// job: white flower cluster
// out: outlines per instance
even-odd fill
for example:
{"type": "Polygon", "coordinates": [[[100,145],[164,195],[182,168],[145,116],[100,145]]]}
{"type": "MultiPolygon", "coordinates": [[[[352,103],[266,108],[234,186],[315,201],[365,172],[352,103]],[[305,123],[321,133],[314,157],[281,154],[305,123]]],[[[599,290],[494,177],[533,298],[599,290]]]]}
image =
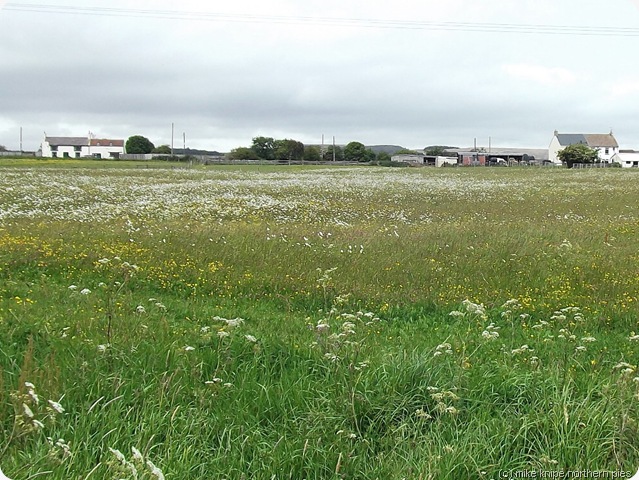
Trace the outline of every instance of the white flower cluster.
{"type": "Polygon", "coordinates": [[[116,470],[119,475],[131,476],[132,478],[137,480],[145,471],[157,480],[164,480],[165,478],[163,472],[149,459],[144,456],[137,448],[133,447],[131,449],[132,453],[131,460],[128,460],[122,452],[116,449],[109,447],[109,451],[112,453],[116,460],[115,464],[110,465],[116,470]]]}

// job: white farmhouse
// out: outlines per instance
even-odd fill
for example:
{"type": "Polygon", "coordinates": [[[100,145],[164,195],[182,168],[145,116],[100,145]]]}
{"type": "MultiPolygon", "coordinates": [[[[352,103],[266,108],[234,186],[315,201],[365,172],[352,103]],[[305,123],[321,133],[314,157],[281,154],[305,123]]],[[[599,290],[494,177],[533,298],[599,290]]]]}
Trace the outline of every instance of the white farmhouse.
{"type": "Polygon", "coordinates": [[[42,157],[57,158],[80,158],[87,157],[101,159],[107,158],[116,159],[125,153],[125,142],[121,139],[100,139],[88,137],[55,137],[45,136],[44,140],[41,146],[42,153],[42,157]]]}
{"type": "Polygon", "coordinates": [[[608,134],[562,134],[555,130],[554,134],[549,147],[549,161],[556,163],[562,163],[558,156],[558,152],[570,145],[577,144],[583,144],[598,151],[599,157],[603,163],[611,163],[613,155],[619,153],[619,146],[612,132],[608,134]]]}

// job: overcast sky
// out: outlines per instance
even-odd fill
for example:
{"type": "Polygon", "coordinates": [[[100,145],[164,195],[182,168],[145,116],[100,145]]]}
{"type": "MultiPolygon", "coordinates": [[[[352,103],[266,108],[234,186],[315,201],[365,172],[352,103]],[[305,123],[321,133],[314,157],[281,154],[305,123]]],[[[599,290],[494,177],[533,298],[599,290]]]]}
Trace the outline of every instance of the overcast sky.
{"type": "Polygon", "coordinates": [[[253,137],[261,135],[319,144],[323,134],[328,144],[335,135],[337,143],[395,144],[413,148],[436,145],[482,146],[511,147],[547,148],[555,129],[564,133],[607,133],[612,129],[622,148],[639,148],[639,0],[300,0],[169,1],[119,0],[13,0],[0,2],[0,144],[18,150],[21,126],[25,151],[39,148],[44,132],[51,136],[85,136],[90,130],[99,137],[124,138],[141,133],[157,145],[171,143],[171,123],[175,124],[174,145],[181,148],[185,132],[187,147],[224,151],[240,146],[250,146],[253,137]]]}

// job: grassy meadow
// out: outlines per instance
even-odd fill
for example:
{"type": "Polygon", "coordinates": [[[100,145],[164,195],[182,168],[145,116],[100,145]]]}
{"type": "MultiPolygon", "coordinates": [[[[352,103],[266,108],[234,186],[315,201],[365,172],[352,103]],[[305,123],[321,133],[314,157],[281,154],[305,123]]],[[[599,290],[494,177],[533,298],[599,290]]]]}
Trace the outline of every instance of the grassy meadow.
{"type": "Polygon", "coordinates": [[[639,172],[625,169],[491,168],[396,169],[377,167],[251,167],[139,168],[125,163],[4,161],[0,165],[0,467],[12,480],[45,479],[498,479],[522,470],[636,472],[639,467],[639,172]]]}

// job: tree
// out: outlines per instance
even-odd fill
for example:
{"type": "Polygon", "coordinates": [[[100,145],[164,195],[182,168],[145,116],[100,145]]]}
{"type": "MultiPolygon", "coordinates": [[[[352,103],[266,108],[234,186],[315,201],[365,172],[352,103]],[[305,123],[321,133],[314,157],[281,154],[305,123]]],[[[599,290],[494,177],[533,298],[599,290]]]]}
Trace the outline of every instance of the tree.
{"type": "Polygon", "coordinates": [[[376,160],[378,164],[382,164],[391,162],[391,157],[387,152],[381,151],[376,156],[376,160]]]}
{"type": "Polygon", "coordinates": [[[143,136],[139,135],[135,135],[128,138],[125,147],[127,154],[145,154],[152,153],[154,148],[154,144],[147,138],[143,136]]]}
{"type": "Polygon", "coordinates": [[[567,165],[568,168],[572,168],[575,163],[587,163],[585,164],[595,163],[600,161],[598,151],[584,144],[574,144],[566,147],[558,152],[558,158],[567,165]]]}
{"type": "Polygon", "coordinates": [[[323,158],[324,161],[332,161],[334,160],[339,161],[343,161],[344,157],[342,148],[338,146],[333,147],[333,145],[329,145],[324,153],[323,158]]]}
{"type": "Polygon", "coordinates": [[[415,155],[419,153],[414,150],[406,149],[407,148],[403,148],[396,152],[395,151],[395,155],[415,155]]]}
{"type": "Polygon", "coordinates": [[[428,156],[446,156],[446,150],[451,147],[449,147],[436,145],[434,146],[430,146],[425,148],[424,150],[424,154],[428,156]]]}
{"type": "Polygon", "coordinates": [[[307,146],[309,147],[305,147],[303,157],[304,161],[314,162],[318,162],[322,159],[321,158],[320,148],[316,146],[307,146]]]}
{"type": "Polygon", "coordinates": [[[253,137],[251,149],[255,152],[258,157],[265,160],[271,160],[275,159],[276,147],[274,139],[270,137],[259,136],[254,138],[253,137]]]}
{"type": "Polygon", "coordinates": [[[239,147],[232,150],[228,155],[230,159],[235,160],[258,160],[259,158],[255,151],[251,148],[245,147],[239,147]]]}
{"type": "Polygon", "coordinates": [[[290,161],[295,160],[302,160],[304,153],[304,147],[303,143],[295,140],[289,139],[275,141],[275,157],[278,159],[286,160],[290,161]]]}
{"type": "Polygon", "coordinates": [[[171,149],[169,145],[162,145],[153,149],[152,153],[163,154],[171,154],[171,149]]]}
{"type": "Polygon", "coordinates": [[[0,145],[0,152],[6,152],[7,150],[5,146],[4,145],[0,145]]]}
{"type": "Polygon", "coordinates": [[[344,148],[344,160],[351,162],[368,162],[373,161],[375,157],[374,153],[366,148],[362,143],[358,142],[349,142],[344,148]]]}

